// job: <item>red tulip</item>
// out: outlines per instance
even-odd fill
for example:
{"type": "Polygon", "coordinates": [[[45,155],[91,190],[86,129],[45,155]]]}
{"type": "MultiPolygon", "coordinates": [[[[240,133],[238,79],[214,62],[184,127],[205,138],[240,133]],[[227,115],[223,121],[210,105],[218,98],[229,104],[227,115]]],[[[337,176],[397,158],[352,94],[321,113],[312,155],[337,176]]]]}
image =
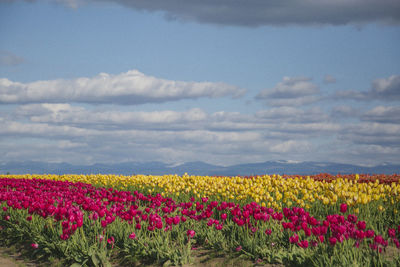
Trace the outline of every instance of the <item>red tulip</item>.
{"type": "Polygon", "coordinates": [[[289,242],[293,244],[297,243],[299,239],[299,236],[296,234],[292,235],[294,236],[289,237],[289,242]]]}
{"type": "Polygon", "coordinates": [[[298,245],[303,248],[308,248],[309,244],[307,240],[303,240],[299,242],[298,245]]]}
{"type": "Polygon", "coordinates": [[[330,245],[334,246],[336,244],[337,240],[335,237],[330,237],[329,240],[330,245]]]}
{"type": "Polygon", "coordinates": [[[129,236],[130,239],[135,239],[136,237],[136,235],[133,231],[129,236]]]}
{"type": "Polygon", "coordinates": [[[389,237],[395,238],[396,236],[396,230],[394,228],[390,228],[389,227],[388,232],[389,237]]]}
{"type": "Polygon", "coordinates": [[[187,235],[189,238],[193,238],[195,235],[195,231],[193,230],[189,230],[187,231],[187,235]]]}
{"type": "Polygon", "coordinates": [[[360,230],[364,230],[366,227],[366,222],[364,221],[359,221],[357,224],[357,228],[360,230]]]}
{"type": "Polygon", "coordinates": [[[221,214],[221,218],[222,220],[226,220],[227,219],[227,215],[228,214],[225,213],[221,214]]]}
{"type": "Polygon", "coordinates": [[[345,213],[347,210],[347,204],[346,203],[342,203],[340,206],[340,211],[341,213],[345,213]]]}

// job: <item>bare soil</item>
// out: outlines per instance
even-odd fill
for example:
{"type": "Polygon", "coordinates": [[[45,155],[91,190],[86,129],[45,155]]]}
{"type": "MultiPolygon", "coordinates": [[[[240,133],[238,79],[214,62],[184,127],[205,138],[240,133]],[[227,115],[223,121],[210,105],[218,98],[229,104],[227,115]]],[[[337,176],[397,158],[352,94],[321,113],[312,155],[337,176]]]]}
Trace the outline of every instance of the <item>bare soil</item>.
{"type": "Polygon", "coordinates": [[[23,260],[21,256],[19,253],[15,252],[11,249],[10,248],[6,248],[0,247],[0,267],[18,267],[33,266],[31,265],[27,265],[24,259],[23,260]]]}
{"type": "MultiPolygon", "coordinates": [[[[263,266],[268,267],[280,267],[284,265],[260,264],[246,259],[234,258],[230,258],[225,256],[227,255],[218,254],[212,251],[204,249],[199,249],[193,252],[192,262],[188,264],[183,265],[182,267],[247,267],[251,267],[255,266],[259,267],[263,266]]],[[[40,264],[36,262],[30,260],[25,257],[19,252],[14,248],[10,248],[0,247],[0,267],[31,267],[48,266],[52,266],[52,264],[40,264]]],[[[151,265],[147,267],[156,267],[159,265],[151,265]]],[[[113,266],[120,267],[122,266],[112,264],[113,266]]]]}

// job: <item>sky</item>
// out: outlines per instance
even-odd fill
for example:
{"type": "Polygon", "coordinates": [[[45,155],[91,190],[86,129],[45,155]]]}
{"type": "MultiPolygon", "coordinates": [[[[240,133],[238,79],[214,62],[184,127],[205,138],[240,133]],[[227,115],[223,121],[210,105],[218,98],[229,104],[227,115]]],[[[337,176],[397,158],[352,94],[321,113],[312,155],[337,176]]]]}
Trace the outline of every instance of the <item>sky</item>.
{"type": "Polygon", "coordinates": [[[400,165],[400,0],[269,0],[206,0],[202,1],[154,0],[1,0],[0,8],[0,162],[28,161],[61,162],[80,164],[159,161],[171,164],[198,161],[225,166],[234,164],[277,160],[298,161],[327,161],[371,166],[388,162],[400,165]]]}

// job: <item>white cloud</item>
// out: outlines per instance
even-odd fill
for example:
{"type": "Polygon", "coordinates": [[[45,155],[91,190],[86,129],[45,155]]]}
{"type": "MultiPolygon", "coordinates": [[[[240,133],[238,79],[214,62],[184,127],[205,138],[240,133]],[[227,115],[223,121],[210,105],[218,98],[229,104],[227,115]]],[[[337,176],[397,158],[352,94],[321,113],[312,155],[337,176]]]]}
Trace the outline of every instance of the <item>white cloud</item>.
{"type": "Polygon", "coordinates": [[[312,78],[302,77],[284,77],[282,82],[280,82],[272,89],[267,89],[260,92],[258,96],[260,98],[289,98],[300,97],[315,94],[319,92],[318,86],[310,82],[312,78]]]}
{"type": "MultiPolygon", "coordinates": [[[[370,159],[374,159],[378,156],[385,157],[380,160],[387,161],[391,161],[393,157],[394,156],[398,155],[400,152],[400,147],[396,147],[384,146],[372,144],[373,145],[364,145],[357,148],[353,153],[359,157],[363,157],[368,156],[366,157],[370,159]]],[[[377,163],[372,163],[372,165],[373,165],[377,163]]],[[[375,161],[370,161],[373,162],[375,161]]]]}
{"type": "Polygon", "coordinates": [[[331,113],[331,117],[336,118],[349,118],[358,116],[360,112],[356,109],[350,106],[342,105],[338,106],[336,106],[332,108],[331,113]]]}
{"type": "Polygon", "coordinates": [[[25,141],[20,139],[20,142],[0,142],[0,149],[3,153],[4,158],[6,158],[8,162],[14,161],[18,162],[23,161],[32,161],[55,162],[66,162],[76,164],[91,163],[90,161],[91,157],[89,153],[87,154],[84,152],[89,150],[87,144],[82,142],[72,142],[68,140],[60,140],[43,142],[42,140],[35,140],[35,143],[25,141]]]}
{"type": "Polygon", "coordinates": [[[303,77],[284,77],[282,82],[279,82],[274,88],[270,89],[266,89],[262,90],[258,95],[257,93],[256,99],[266,101],[269,105],[276,106],[298,106],[307,104],[315,102],[321,98],[318,95],[320,91],[318,86],[311,82],[311,78],[303,77]]]}
{"type": "Polygon", "coordinates": [[[95,77],[87,78],[86,77],[70,80],[55,80],[39,81],[28,83],[13,82],[5,78],[0,79],[0,103],[62,103],[71,102],[94,103],[114,103],[128,105],[174,101],[184,99],[194,99],[204,97],[212,98],[228,96],[237,97],[243,95],[245,91],[235,86],[223,83],[203,82],[191,82],[167,80],[146,75],[136,70],[132,70],[127,72],[116,75],[101,73],[95,77]]]}
{"type": "Polygon", "coordinates": [[[378,106],[364,113],[361,117],[362,120],[367,121],[375,122],[386,123],[400,124],[400,106],[378,106]]]}
{"type": "Polygon", "coordinates": [[[306,96],[302,97],[292,98],[286,98],[276,99],[266,102],[271,106],[301,106],[311,104],[316,102],[320,100],[320,97],[316,96],[306,96]]]}
{"type": "MultiPolygon", "coordinates": [[[[335,106],[329,111],[328,107],[310,107],[282,106],[269,108],[253,113],[229,112],[225,111],[209,112],[205,109],[194,107],[183,110],[179,107],[163,110],[139,111],[137,107],[112,105],[83,105],[79,103],[30,103],[32,104],[3,105],[0,114],[0,153],[5,154],[6,161],[19,159],[24,160],[66,161],[72,163],[82,163],[134,161],[161,161],[171,163],[199,160],[216,164],[228,165],[236,163],[253,162],[275,159],[320,160],[361,163],[366,159],[368,163],[379,163],[381,159],[397,163],[400,150],[399,106],[373,106],[368,110],[355,106],[335,106]],[[41,155],[34,156],[39,150],[41,155]]],[[[314,97],[318,91],[298,89],[307,87],[298,86],[294,91],[284,91],[296,99],[301,95],[314,97]]],[[[302,82],[311,83],[309,78],[289,78],[285,79],[287,87],[302,82]]],[[[389,87],[383,84],[382,88],[389,87]]]]}
{"type": "Polygon", "coordinates": [[[324,132],[333,134],[334,133],[335,133],[341,129],[341,125],[339,123],[323,122],[318,122],[316,123],[284,123],[277,125],[277,129],[281,130],[283,132],[297,132],[307,134],[311,136],[311,135],[320,134],[324,132]]]}
{"type": "MultiPolygon", "coordinates": [[[[26,140],[24,149],[36,149],[40,143],[43,152],[54,159],[62,159],[62,153],[66,152],[65,159],[70,162],[75,162],[79,158],[84,162],[90,163],[107,161],[112,162],[131,160],[147,161],[156,160],[168,162],[181,162],[191,160],[200,160],[222,164],[229,164],[253,160],[260,161],[265,160],[265,153],[272,155],[282,155],[292,153],[299,153],[302,148],[309,149],[310,137],[317,136],[322,132],[333,135],[335,130],[328,124],[316,120],[317,109],[306,110],[301,114],[300,110],[287,108],[273,111],[268,115],[281,113],[283,119],[286,123],[279,120],[275,120],[250,114],[243,114],[236,112],[217,112],[209,114],[197,107],[186,111],[136,111],[102,110],[68,104],[23,104],[11,111],[14,115],[13,121],[5,116],[0,118],[2,122],[0,134],[3,140],[0,144],[11,143],[16,139],[20,142],[26,140]],[[290,114],[297,111],[300,115],[296,119],[290,119],[290,114]],[[28,146],[32,139],[36,140],[33,146],[28,146]],[[75,151],[76,158],[71,157],[75,151]],[[175,151],[168,155],[167,151],[175,151]],[[53,148],[57,151],[49,151],[53,148]]],[[[14,152],[13,158],[21,157],[22,161],[34,153],[27,151],[26,156],[14,152]]],[[[15,145],[15,150],[23,149],[15,145]]]]}
{"type": "Polygon", "coordinates": [[[311,144],[310,143],[306,141],[301,141],[289,140],[282,143],[279,143],[271,147],[270,150],[272,152],[279,153],[298,152],[305,153],[309,152],[311,148],[311,144]]]}
{"type": "Polygon", "coordinates": [[[42,138],[51,138],[62,139],[69,138],[73,139],[78,137],[80,138],[88,136],[99,135],[99,132],[95,130],[89,129],[80,128],[71,126],[63,125],[62,126],[56,125],[51,125],[44,123],[27,123],[12,121],[3,121],[3,125],[0,128],[0,135],[11,136],[33,137],[42,138]]]}
{"type": "Polygon", "coordinates": [[[236,132],[251,131],[256,132],[264,130],[269,132],[271,137],[276,134],[280,133],[282,138],[286,134],[292,135],[305,133],[312,135],[322,132],[320,131],[333,133],[339,129],[339,124],[331,122],[328,115],[323,112],[320,108],[313,108],[306,110],[290,107],[283,107],[260,111],[255,114],[242,114],[238,112],[226,112],[222,111],[209,114],[198,108],[194,108],[184,111],[176,111],[168,110],[144,112],[145,111],[129,111],[88,109],[81,107],[68,104],[29,104],[18,107],[14,112],[19,120],[28,120],[32,123],[37,123],[43,125],[55,125],[86,129],[109,130],[130,130],[128,129],[159,131],[207,130],[211,132],[223,132],[227,135],[230,135],[225,132],[236,132]]]}
{"type": "Polygon", "coordinates": [[[350,140],[342,139],[335,139],[330,142],[325,143],[314,150],[312,154],[322,161],[339,162],[350,164],[355,164],[363,166],[375,166],[384,162],[399,163],[398,156],[400,153],[400,147],[387,146],[383,146],[375,144],[366,144],[354,143],[350,140]],[[325,151],[329,151],[329,153],[325,153],[325,151]]]}
{"type": "Polygon", "coordinates": [[[321,108],[317,107],[306,110],[294,107],[286,106],[277,107],[259,111],[255,114],[256,117],[267,121],[273,121],[277,123],[286,122],[299,122],[303,123],[312,122],[325,122],[329,120],[329,116],[322,111],[321,108]]]}
{"type": "Polygon", "coordinates": [[[372,88],[369,94],[372,97],[376,97],[387,100],[400,100],[400,75],[392,75],[392,76],[385,78],[377,79],[373,81],[372,88]]]}
{"type": "Polygon", "coordinates": [[[393,75],[386,78],[377,79],[372,82],[371,89],[367,91],[353,91],[355,90],[340,91],[336,92],[336,98],[345,99],[351,99],[368,101],[375,100],[396,101],[400,101],[400,75],[393,75]]]}
{"type": "Polygon", "coordinates": [[[181,112],[173,111],[169,110],[145,112],[141,111],[98,110],[91,110],[78,106],[73,106],[69,104],[30,104],[20,106],[15,112],[19,117],[28,119],[32,122],[41,123],[78,126],[86,128],[117,129],[142,128],[159,129],[184,129],[191,128],[190,123],[194,124],[201,122],[206,121],[208,115],[200,109],[196,108],[181,112]]]}
{"type": "MultiPolygon", "coordinates": [[[[163,111],[100,111],[64,104],[31,104],[22,106],[16,109],[16,122],[1,116],[2,126],[0,130],[0,151],[8,160],[17,159],[23,160],[36,159],[64,161],[79,163],[134,161],[162,161],[171,163],[198,160],[224,165],[281,158],[291,158],[313,160],[329,159],[326,153],[321,151],[321,143],[326,144],[327,140],[337,140],[335,146],[361,151],[366,146],[376,146],[380,147],[378,156],[393,162],[396,154],[392,148],[399,146],[399,124],[359,122],[350,124],[333,123],[325,114],[317,115],[317,109],[304,110],[285,107],[279,109],[265,110],[253,115],[234,112],[218,112],[209,114],[200,109],[192,109],[180,112],[167,110],[163,111]],[[40,150],[39,156],[33,157],[40,150]],[[298,116],[290,117],[297,112],[298,116]]],[[[347,157],[341,156],[341,151],[327,144],[323,151],[329,151],[331,159],[341,161],[347,157]]]]}
{"type": "Polygon", "coordinates": [[[400,147],[400,125],[398,124],[387,123],[367,122],[360,122],[360,123],[343,126],[341,131],[339,135],[339,139],[356,144],[360,144],[377,145],[383,147],[394,147],[392,146],[400,147]]]}
{"type": "Polygon", "coordinates": [[[367,100],[366,94],[363,92],[351,90],[346,90],[344,91],[336,91],[334,97],[334,98],[339,99],[346,99],[363,100],[367,100]]]}

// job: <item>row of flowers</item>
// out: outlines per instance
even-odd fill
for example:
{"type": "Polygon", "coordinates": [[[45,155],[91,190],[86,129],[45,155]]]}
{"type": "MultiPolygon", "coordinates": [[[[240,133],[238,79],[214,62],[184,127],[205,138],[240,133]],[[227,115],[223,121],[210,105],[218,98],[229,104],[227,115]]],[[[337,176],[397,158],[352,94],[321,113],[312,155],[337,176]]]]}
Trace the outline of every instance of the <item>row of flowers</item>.
{"type": "MultiPolygon", "coordinates": [[[[311,215],[303,208],[299,207],[283,208],[282,212],[262,206],[255,202],[241,206],[233,202],[217,201],[211,201],[206,197],[197,200],[193,197],[187,202],[176,203],[173,199],[163,197],[159,194],[153,195],[145,195],[138,192],[120,191],[110,188],[97,188],[89,184],[35,179],[15,179],[1,178],[0,183],[0,203],[2,207],[2,220],[10,221],[13,210],[27,210],[28,214],[26,220],[31,221],[33,216],[38,216],[44,218],[53,218],[56,225],[61,226],[60,239],[67,240],[80,228],[84,225],[84,221],[98,222],[104,230],[116,220],[125,221],[134,226],[137,231],[144,227],[148,231],[162,231],[166,232],[179,225],[193,226],[193,222],[203,222],[208,226],[220,231],[227,227],[243,227],[247,229],[253,234],[261,230],[267,235],[271,235],[275,231],[285,231],[291,234],[288,241],[305,249],[310,245],[314,247],[321,243],[327,242],[333,246],[346,240],[354,240],[354,246],[358,247],[362,244],[368,244],[371,248],[381,250],[391,242],[399,249],[400,225],[394,225],[386,230],[385,237],[371,229],[366,229],[368,222],[358,219],[355,214],[348,213],[348,207],[346,203],[341,204],[339,213],[326,215],[324,219],[319,220],[311,215]]],[[[194,233],[192,229],[187,229],[189,236],[193,237],[194,233]]],[[[136,237],[134,231],[129,237],[136,237]]]]}
{"type": "Polygon", "coordinates": [[[265,206],[280,210],[284,207],[298,206],[309,209],[317,202],[330,206],[343,202],[355,207],[378,201],[384,202],[381,209],[385,209],[385,205],[393,205],[400,202],[400,184],[396,175],[389,176],[379,175],[372,176],[360,175],[333,176],[324,174],[303,177],[299,176],[290,176],[268,175],[249,177],[224,177],[177,175],[165,175],[161,176],[143,175],[124,176],[114,175],[99,175],[14,175],[9,178],[23,178],[30,179],[35,178],[58,181],[65,181],[80,182],[132,191],[136,190],[148,193],[160,193],[164,196],[170,196],[176,198],[183,194],[190,194],[198,197],[209,197],[219,200],[233,201],[238,202],[243,201],[248,202],[253,201],[265,206]]]}

